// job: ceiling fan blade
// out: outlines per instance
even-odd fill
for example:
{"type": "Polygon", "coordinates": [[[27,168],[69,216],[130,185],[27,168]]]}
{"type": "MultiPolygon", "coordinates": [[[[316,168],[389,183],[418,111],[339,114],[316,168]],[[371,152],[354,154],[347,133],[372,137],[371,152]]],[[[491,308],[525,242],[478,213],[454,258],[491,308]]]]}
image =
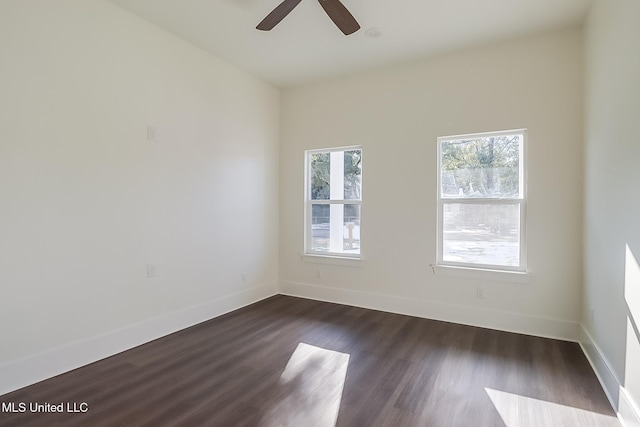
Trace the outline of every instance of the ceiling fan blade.
{"type": "Polygon", "coordinates": [[[279,5],[270,13],[255,27],[259,30],[268,31],[272,29],[290,13],[302,0],[285,0],[279,5]]]}
{"type": "Polygon", "coordinates": [[[340,30],[346,35],[352,34],[360,29],[360,26],[353,16],[339,0],[319,0],[319,2],[327,14],[340,30]]]}

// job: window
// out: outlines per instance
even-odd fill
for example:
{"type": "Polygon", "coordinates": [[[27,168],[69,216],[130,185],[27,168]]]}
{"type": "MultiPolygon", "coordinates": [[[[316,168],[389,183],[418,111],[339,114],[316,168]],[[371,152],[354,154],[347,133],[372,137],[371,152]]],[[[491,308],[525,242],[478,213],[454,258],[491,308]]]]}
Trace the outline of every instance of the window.
{"type": "Polygon", "coordinates": [[[362,192],[362,149],[358,147],[344,147],[340,148],[308,151],[304,154],[306,158],[305,248],[305,254],[325,255],[356,258],[360,258],[360,227],[362,192]]]}
{"type": "Polygon", "coordinates": [[[437,265],[466,267],[497,270],[526,271],[525,218],[526,185],[524,152],[526,136],[526,130],[509,131],[438,138],[438,236],[437,265]]]}

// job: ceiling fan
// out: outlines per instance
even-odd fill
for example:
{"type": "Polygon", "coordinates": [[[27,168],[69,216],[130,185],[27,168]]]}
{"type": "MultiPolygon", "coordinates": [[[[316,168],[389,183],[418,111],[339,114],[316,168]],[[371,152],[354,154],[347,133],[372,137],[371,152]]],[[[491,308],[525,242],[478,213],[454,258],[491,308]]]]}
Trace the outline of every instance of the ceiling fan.
{"type": "MultiPolygon", "coordinates": [[[[318,0],[320,4],[331,19],[335,24],[345,35],[349,35],[360,29],[360,26],[353,16],[339,0],[318,0]]],[[[284,0],[256,26],[258,30],[268,31],[272,29],[290,13],[302,0],[284,0]]]]}

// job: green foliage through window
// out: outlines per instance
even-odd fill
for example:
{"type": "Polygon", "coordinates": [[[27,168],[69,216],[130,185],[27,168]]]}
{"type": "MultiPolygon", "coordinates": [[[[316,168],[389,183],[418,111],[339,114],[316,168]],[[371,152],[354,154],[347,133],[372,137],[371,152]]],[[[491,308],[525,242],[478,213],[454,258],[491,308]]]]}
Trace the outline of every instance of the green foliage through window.
{"type": "MultiPolygon", "coordinates": [[[[326,200],[330,199],[330,153],[315,153],[311,155],[311,196],[312,200],[326,200]]],[[[344,200],[361,199],[361,187],[360,183],[361,171],[361,150],[344,151],[344,200]]]]}
{"type": "Polygon", "coordinates": [[[504,135],[482,138],[453,140],[443,141],[441,148],[442,197],[492,197],[507,198],[518,197],[520,190],[519,161],[520,155],[521,135],[504,135]]]}

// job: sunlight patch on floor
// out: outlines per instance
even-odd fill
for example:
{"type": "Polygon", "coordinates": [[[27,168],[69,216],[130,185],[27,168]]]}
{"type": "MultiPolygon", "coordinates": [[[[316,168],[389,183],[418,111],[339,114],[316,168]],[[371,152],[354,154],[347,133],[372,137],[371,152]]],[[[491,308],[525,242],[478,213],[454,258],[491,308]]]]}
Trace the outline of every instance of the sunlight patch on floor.
{"type": "Polygon", "coordinates": [[[484,388],[507,427],[573,427],[577,426],[586,427],[621,427],[616,417],[567,406],[484,387],[484,388]]]}
{"type": "Polygon", "coordinates": [[[305,426],[332,427],[336,424],[349,362],[349,355],[303,343],[300,343],[290,358],[274,392],[274,402],[269,411],[262,419],[260,426],[305,426]]]}

